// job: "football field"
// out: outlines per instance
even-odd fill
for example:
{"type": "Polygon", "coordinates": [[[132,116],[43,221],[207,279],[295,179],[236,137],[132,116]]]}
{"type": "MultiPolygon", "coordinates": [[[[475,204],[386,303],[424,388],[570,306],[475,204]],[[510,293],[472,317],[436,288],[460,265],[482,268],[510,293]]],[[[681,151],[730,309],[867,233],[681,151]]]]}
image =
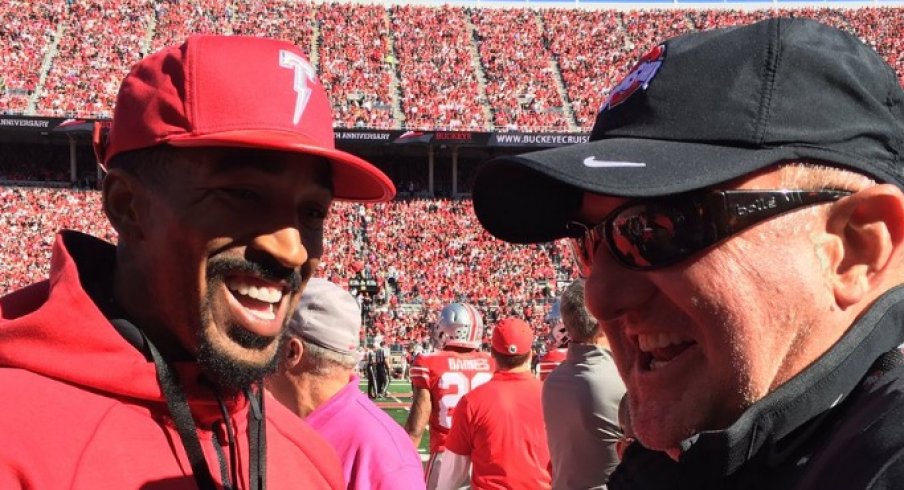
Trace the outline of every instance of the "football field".
{"type": "MultiPolygon", "coordinates": [[[[402,426],[407,418],[412,398],[412,392],[409,380],[400,380],[392,379],[388,391],[388,397],[374,400],[377,405],[388,414],[402,426]]],[[[426,462],[429,456],[429,431],[425,430],[424,435],[418,448],[419,453],[423,462],[426,462]]],[[[359,388],[363,393],[367,394],[367,385],[366,381],[362,379],[359,384],[359,388]]]]}

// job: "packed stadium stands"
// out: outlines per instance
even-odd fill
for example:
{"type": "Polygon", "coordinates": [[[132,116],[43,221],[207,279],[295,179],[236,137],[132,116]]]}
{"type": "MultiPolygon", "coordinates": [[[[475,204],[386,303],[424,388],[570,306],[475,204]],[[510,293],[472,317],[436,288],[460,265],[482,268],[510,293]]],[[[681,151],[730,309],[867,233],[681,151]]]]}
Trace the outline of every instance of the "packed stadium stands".
{"type": "Polygon", "coordinates": [[[396,35],[395,47],[397,54],[401,97],[406,127],[417,129],[466,129],[482,128],[487,126],[484,98],[481,94],[470,24],[465,9],[458,7],[444,6],[439,8],[409,5],[391,7],[392,27],[396,35]]]}
{"type": "Polygon", "coordinates": [[[549,50],[545,48],[540,20],[535,11],[524,9],[476,9],[471,14],[481,63],[487,79],[486,89],[487,99],[495,116],[494,126],[507,129],[540,128],[566,130],[572,127],[564,110],[565,105],[558,88],[554,60],[549,50]]]}
{"type": "Polygon", "coordinates": [[[69,117],[109,117],[118,82],[131,64],[149,51],[177,42],[191,33],[266,35],[286,39],[303,47],[320,70],[334,107],[336,127],[429,129],[565,131],[588,130],[614,79],[660,39],[689,31],[748,22],[774,15],[807,16],[854,32],[880,52],[904,75],[904,8],[871,5],[855,8],[694,9],[686,8],[630,10],[563,8],[473,8],[460,6],[372,5],[357,3],[312,3],[284,0],[245,2],[217,0],[133,0],[111,3],[106,0],[56,0],[45,2],[10,0],[0,6],[0,113],[69,117]]]}
{"type": "MultiPolygon", "coordinates": [[[[118,83],[131,64],[150,51],[200,32],[274,36],[289,40],[307,50],[318,68],[333,105],[336,128],[578,132],[590,130],[596,111],[626,68],[660,39],[689,31],[743,23],[779,14],[812,17],[855,33],[885,56],[904,81],[904,7],[865,6],[853,9],[806,8],[761,10],[679,8],[644,10],[557,8],[472,8],[459,6],[324,4],[279,0],[247,2],[215,0],[125,0],[117,3],[104,0],[10,0],[0,3],[0,113],[64,117],[109,118],[118,83]]],[[[424,198],[425,175],[393,175],[402,198],[389,204],[367,205],[337,204],[330,220],[321,274],[344,285],[354,278],[375,280],[380,292],[365,298],[369,334],[383,334],[389,343],[425,340],[427,327],[444,304],[462,300],[479,305],[490,317],[518,314],[542,329],[542,319],[562,284],[573,277],[571,260],[561,244],[515,246],[496,241],[478,226],[467,199],[424,198]]],[[[54,231],[71,227],[115,241],[115,234],[100,211],[98,191],[36,187],[34,182],[52,184],[70,181],[68,148],[33,148],[7,145],[0,158],[0,224],[0,295],[46,276],[54,231]]],[[[79,180],[93,170],[79,167],[79,180]]]]}
{"type": "Polygon", "coordinates": [[[53,46],[53,61],[49,66],[43,85],[39,87],[35,112],[71,115],[91,115],[95,117],[110,117],[119,83],[129,69],[142,55],[148,20],[153,12],[150,0],[130,0],[112,4],[99,0],[86,0],[69,4],[59,28],[60,35],[53,46]]]}
{"type": "Polygon", "coordinates": [[[331,9],[317,9],[317,23],[320,27],[321,41],[319,45],[320,68],[321,78],[333,103],[335,118],[338,126],[347,127],[394,128],[392,89],[393,85],[393,62],[389,32],[389,16],[384,8],[377,6],[335,4],[331,9]]]}
{"type": "Polygon", "coordinates": [[[64,1],[32,2],[28,0],[10,0],[0,4],[0,69],[0,113],[23,113],[27,108],[29,100],[37,91],[41,72],[36,69],[35,60],[45,59],[56,36],[57,26],[66,13],[64,1]]]}

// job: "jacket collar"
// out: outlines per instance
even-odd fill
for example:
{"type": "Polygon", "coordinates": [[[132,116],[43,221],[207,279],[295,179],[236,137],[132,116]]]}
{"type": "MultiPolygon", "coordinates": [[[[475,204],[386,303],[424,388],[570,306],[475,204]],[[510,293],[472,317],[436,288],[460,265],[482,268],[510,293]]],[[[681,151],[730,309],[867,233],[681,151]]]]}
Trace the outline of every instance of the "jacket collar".
{"type": "Polygon", "coordinates": [[[835,345],[812,365],[746,410],[736,422],[725,430],[701,432],[682,442],[681,464],[698,468],[713,477],[730,475],[749,460],[765,451],[768,461],[775,462],[785,458],[796,449],[819,424],[817,418],[828,412],[825,407],[834,407],[848,397],[868,373],[876,358],[904,343],[904,329],[899,328],[904,322],[904,286],[900,286],[882,295],[869,310],[863,314],[835,345]]]}

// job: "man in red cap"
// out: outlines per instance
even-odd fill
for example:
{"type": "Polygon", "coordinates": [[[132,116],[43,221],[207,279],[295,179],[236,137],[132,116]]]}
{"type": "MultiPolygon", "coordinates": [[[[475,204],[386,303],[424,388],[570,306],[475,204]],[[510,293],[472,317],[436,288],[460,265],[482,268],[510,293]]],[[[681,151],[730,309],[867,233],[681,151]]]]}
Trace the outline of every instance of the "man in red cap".
{"type": "Polygon", "coordinates": [[[103,210],[120,237],[115,245],[72,231],[62,231],[54,243],[50,278],[0,298],[0,388],[19,399],[4,408],[0,431],[9,443],[0,450],[0,488],[345,488],[340,466],[333,450],[296,416],[264,395],[260,379],[273,369],[289,316],[323,255],[323,227],[333,200],[380,201],[391,199],[396,189],[386,176],[369,163],[335,149],[330,104],[313,68],[296,46],[282,41],[238,36],[193,36],[180,46],[166,48],[141,60],[121,83],[109,136],[95,133],[96,153],[107,174],[103,183],[103,210]]]}
{"type": "Polygon", "coordinates": [[[492,353],[497,369],[492,379],[465,395],[457,405],[451,429],[446,440],[446,448],[439,474],[437,490],[457,488],[468,481],[468,471],[471,466],[471,486],[475,489],[551,489],[550,460],[541,402],[542,383],[529,371],[534,337],[531,327],[521,319],[505,318],[497,324],[492,334],[492,353]]]}

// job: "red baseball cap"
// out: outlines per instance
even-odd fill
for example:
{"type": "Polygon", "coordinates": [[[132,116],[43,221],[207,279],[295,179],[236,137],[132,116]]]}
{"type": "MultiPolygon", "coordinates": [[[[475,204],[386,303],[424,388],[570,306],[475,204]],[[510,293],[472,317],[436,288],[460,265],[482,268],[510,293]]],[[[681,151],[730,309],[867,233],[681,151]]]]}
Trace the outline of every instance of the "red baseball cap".
{"type": "Polygon", "coordinates": [[[258,37],[200,35],[190,37],[180,46],[169,47],[148,56],[137,63],[123,81],[118,94],[111,128],[106,143],[100,137],[100,131],[95,131],[95,152],[104,168],[112,157],[122,152],[164,144],[178,147],[245,147],[309,154],[323,157],[332,162],[335,199],[371,202],[391,200],[395,194],[395,186],[384,173],[365,160],[335,148],[330,103],[313,67],[299,49],[291,43],[258,37]]]}
{"type": "Polygon", "coordinates": [[[509,355],[522,355],[530,352],[534,338],[533,332],[531,328],[525,321],[515,318],[505,318],[497,323],[492,333],[492,348],[500,354],[509,355]]]}

